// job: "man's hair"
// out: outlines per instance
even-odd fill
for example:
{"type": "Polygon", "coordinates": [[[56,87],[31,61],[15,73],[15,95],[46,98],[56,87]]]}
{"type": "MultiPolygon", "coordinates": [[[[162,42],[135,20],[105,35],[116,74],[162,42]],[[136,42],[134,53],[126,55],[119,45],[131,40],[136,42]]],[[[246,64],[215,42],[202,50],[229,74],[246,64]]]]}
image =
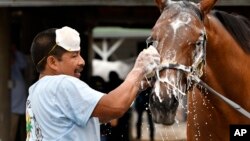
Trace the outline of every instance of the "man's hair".
{"type": "Polygon", "coordinates": [[[47,62],[47,57],[52,55],[53,56],[59,60],[61,60],[62,55],[67,51],[61,47],[57,45],[56,44],[56,32],[55,34],[56,28],[50,28],[52,29],[48,29],[37,34],[35,38],[33,40],[30,51],[31,53],[31,58],[35,66],[36,66],[37,72],[39,72],[39,73],[45,69],[45,66],[47,62]]]}

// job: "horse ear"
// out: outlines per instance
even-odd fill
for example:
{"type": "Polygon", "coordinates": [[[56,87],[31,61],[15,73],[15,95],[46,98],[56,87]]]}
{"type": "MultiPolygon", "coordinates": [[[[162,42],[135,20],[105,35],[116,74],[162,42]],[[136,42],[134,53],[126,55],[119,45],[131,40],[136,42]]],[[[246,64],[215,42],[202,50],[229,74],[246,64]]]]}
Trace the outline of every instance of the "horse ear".
{"type": "Polygon", "coordinates": [[[202,11],[204,15],[205,15],[210,12],[210,11],[214,6],[217,1],[218,0],[201,0],[198,5],[199,5],[199,7],[201,11],[201,13],[202,11]]]}
{"type": "Polygon", "coordinates": [[[169,2],[170,1],[172,0],[155,0],[155,2],[160,10],[160,12],[162,12],[169,2]]]}

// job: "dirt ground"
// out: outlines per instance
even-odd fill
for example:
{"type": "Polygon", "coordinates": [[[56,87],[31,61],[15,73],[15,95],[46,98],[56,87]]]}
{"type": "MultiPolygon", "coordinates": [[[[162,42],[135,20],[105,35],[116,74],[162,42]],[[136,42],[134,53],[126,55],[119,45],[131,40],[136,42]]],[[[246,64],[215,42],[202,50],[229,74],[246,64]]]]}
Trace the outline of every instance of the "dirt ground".
{"type": "MultiPolygon", "coordinates": [[[[155,141],[185,141],[186,139],[186,122],[181,119],[179,121],[179,123],[175,123],[174,125],[170,126],[166,126],[158,124],[155,124],[155,141]]],[[[136,140],[136,122],[137,114],[134,110],[132,113],[131,126],[132,138],[133,140],[131,141],[150,141],[149,136],[149,129],[147,121],[146,113],[143,114],[142,133],[142,135],[141,140],[136,140]]],[[[178,115],[177,118],[178,119],[178,115]]]]}

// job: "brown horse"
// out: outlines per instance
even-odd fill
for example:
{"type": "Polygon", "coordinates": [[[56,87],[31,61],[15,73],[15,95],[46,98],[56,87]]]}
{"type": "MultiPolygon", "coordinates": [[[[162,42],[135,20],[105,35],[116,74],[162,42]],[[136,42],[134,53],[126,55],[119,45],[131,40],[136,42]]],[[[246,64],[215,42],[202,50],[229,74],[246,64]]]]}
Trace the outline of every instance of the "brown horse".
{"type": "Polygon", "coordinates": [[[233,124],[250,124],[250,115],[249,117],[250,106],[250,22],[242,16],[229,14],[222,11],[211,11],[217,0],[202,0],[198,3],[195,3],[187,1],[155,0],[161,12],[160,16],[152,30],[151,36],[148,38],[147,42],[157,48],[161,56],[161,65],[156,72],[156,81],[154,85],[153,93],[150,98],[150,109],[155,122],[170,125],[175,122],[175,118],[177,106],[182,103],[184,95],[188,96],[187,129],[187,140],[193,141],[197,140],[206,141],[229,141],[229,127],[233,124]]]}

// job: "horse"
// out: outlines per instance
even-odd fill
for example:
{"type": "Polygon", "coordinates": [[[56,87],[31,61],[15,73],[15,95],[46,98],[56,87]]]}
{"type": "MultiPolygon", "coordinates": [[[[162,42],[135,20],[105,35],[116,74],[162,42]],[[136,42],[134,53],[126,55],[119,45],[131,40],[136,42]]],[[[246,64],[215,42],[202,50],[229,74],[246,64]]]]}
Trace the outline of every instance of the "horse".
{"type": "Polygon", "coordinates": [[[149,106],[154,122],[161,124],[170,125],[175,123],[177,107],[180,105],[187,109],[187,141],[193,141],[197,140],[206,141],[228,141],[230,137],[230,126],[235,125],[250,125],[250,101],[249,103],[250,95],[250,23],[248,19],[243,16],[213,9],[217,0],[202,0],[196,3],[188,1],[154,0],[160,11],[160,16],[153,27],[150,35],[147,40],[148,46],[152,46],[156,48],[161,57],[161,63],[155,72],[155,81],[153,85],[153,91],[150,97],[149,106]],[[183,105],[183,97],[187,96],[187,105],[183,105]]]}

